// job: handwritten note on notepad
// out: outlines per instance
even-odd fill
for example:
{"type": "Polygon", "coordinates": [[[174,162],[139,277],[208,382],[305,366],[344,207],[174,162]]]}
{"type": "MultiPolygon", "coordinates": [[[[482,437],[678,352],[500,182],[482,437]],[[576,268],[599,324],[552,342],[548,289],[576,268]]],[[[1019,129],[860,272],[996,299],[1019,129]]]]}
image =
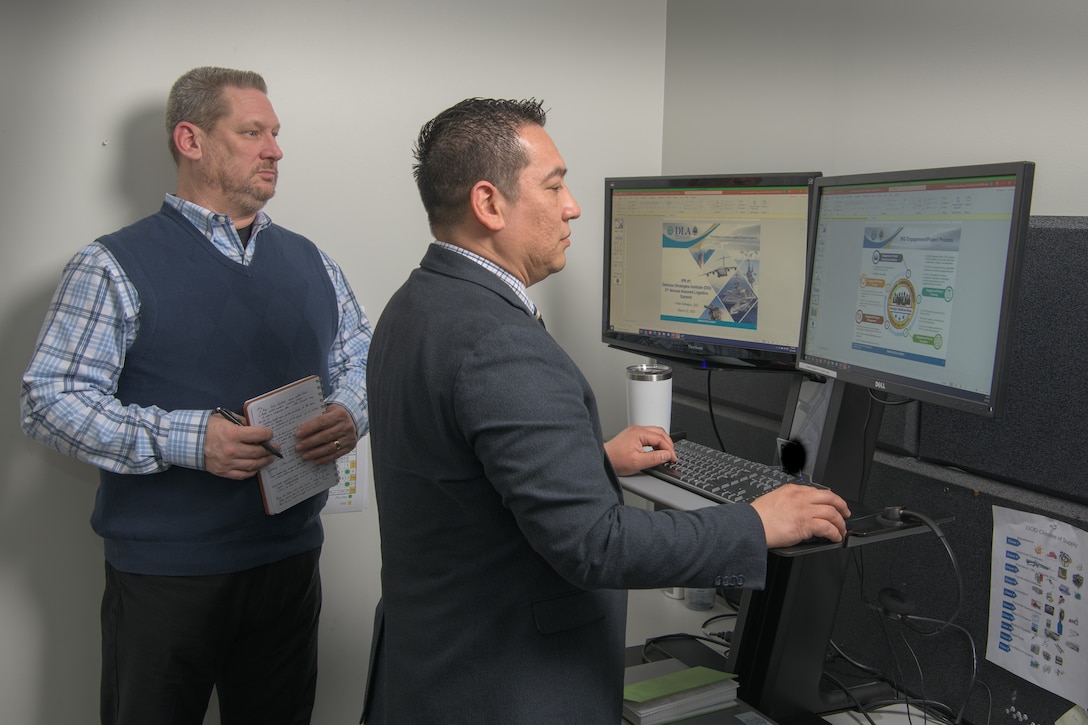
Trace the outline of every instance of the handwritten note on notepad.
{"type": "Polygon", "coordinates": [[[299,425],[325,412],[324,397],[320,378],[315,374],[247,401],[244,405],[244,411],[250,425],[267,427],[274,431],[273,439],[285,457],[274,461],[258,473],[266,514],[276,514],[335,485],[338,480],[336,465],[317,466],[311,461],[304,461],[294,448],[296,442],[295,431],[299,425]]]}

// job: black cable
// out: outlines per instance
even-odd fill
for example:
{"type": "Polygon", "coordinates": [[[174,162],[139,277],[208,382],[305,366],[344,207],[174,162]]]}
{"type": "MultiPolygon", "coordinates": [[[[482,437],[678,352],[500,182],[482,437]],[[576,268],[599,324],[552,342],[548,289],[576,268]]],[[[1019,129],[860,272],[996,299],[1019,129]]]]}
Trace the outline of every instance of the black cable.
{"type": "Polygon", "coordinates": [[[976,682],[985,690],[987,697],[987,716],[985,725],[990,725],[992,717],[992,709],[993,701],[992,692],[988,686],[982,681],[980,680],[976,682]]]}
{"type": "Polygon", "coordinates": [[[870,712],[875,712],[881,708],[897,705],[903,705],[920,709],[932,718],[948,725],[953,725],[952,715],[947,705],[936,701],[913,698],[900,698],[900,699],[876,701],[869,703],[870,712]]]}
{"type": "MultiPolygon", "coordinates": [[[[966,639],[969,645],[971,654],[971,673],[966,689],[963,702],[955,713],[950,706],[942,705],[948,711],[948,717],[953,724],[959,725],[976,684],[981,685],[989,692],[988,687],[977,679],[978,669],[978,660],[977,649],[973,638],[969,631],[957,624],[938,619],[913,615],[897,614],[890,618],[897,623],[902,625],[899,632],[904,645],[915,660],[921,681],[920,687],[924,698],[924,676],[916,654],[907,639],[903,630],[907,630],[923,636],[934,636],[949,627],[961,633],[966,639]],[[940,628],[926,629],[910,626],[915,622],[922,622],[940,624],[940,628]]],[[[904,681],[903,674],[898,661],[894,656],[894,651],[886,629],[882,627],[889,650],[893,655],[900,682],[904,681]]],[[[882,614],[882,622],[890,615],[874,605],[869,604],[872,609],[882,614]]],[[[901,691],[905,693],[905,688],[901,688],[898,684],[892,683],[897,692],[901,691]]],[[[844,656],[851,664],[855,663],[844,656]]],[[[905,696],[901,701],[906,702],[905,696]]]]}
{"type": "MultiPolygon", "coordinates": [[[[899,632],[901,640],[914,661],[919,678],[919,691],[922,695],[922,699],[926,701],[925,682],[924,670],[915,650],[907,640],[901,628],[899,632]]],[[[913,723],[912,716],[908,705],[907,712],[907,717],[908,723],[913,723]]],[[[928,722],[928,710],[923,710],[923,714],[924,722],[928,722]]]]}
{"type": "Polygon", "coordinates": [[[669,653],[657,645],[659,641],[689,639],[708,642],[717,646],[723,646],[724,643],[709,637],[687,633],[674,633],[654,637],[647,639],[644,644],[642,650],[642,658],[643,662],[649,662],[648,655],[651,647],[655,648],[663,654],[672,657],[669,653]]]}
{"type": "MultiPolygon", "coordinates": [[[[904,645],[914,659],[920,679],[920,686],[924,694],[925,685],[923,669],[917,655],[905,635],[906,630],[925,636],[935,636],[949,627],[959,631],[966,637],[971,649],[971,674],[962,704],[954,713],[951,707],[942,704],[948,715],[941,715],[953,725],[960,725],[965,711],[976,684],[981,684],[989,694],[989,688],[977,680],[978,666],[977,652],[973,638],[967,630],[954,622],[958,615],[964,599],[964,585],[961,571],[954,553],[939,525],[925,514],[900,507],[885,509],[885,516],[891,515],[890,521],[897,519],[901,521],[915,520],[928,526],[941,542],[945,549],[952,567],[957,587],[957,601],[951,616],[944,620],[898,612],[890,612],[867,599],[864,595],[864,568],[860,560],[860,552],[855,552],[854,563],[861,583],[862,603],[880,615],[881,628],[888,651],[892,655],[897,675],[895,679],[890,679],[878,670],[851,659],[834,641],[829,642],[830,647],[845,661],[864,672],[882,679],[892,685],[896,693],[903,692],[903,698],[894,702],[902,702],[909,705],[911,701],[901,683],[906,682],[887,627],[882,625],[888,617],[901,624],[899,632],[904,645]],[[922,624],[933,624],[923,628],[922,624]]],[[[927,720],[932,713],[932,707],[922,710],[927,720]]],[[[992,708],[992,695],[986,720],[989,724],[992,708]]],[[[908,708],[908,721],[912,721],[908,708]]],[[[921,700],[928,703],[933,701],[921,700]]]]}
{"type": "Polygon", "coordinates": [[[738,617],[738,612],[728,612],[726,613],[716,614],[703,622],[700,628],[705,629],[710,624],[721,619],[738,617]]]}
{"type": "MultiPolygon", "coordinates": [[[[925,524],[937,537],[944,547],[953,570],[957,586],[957,600],[952,614],[931,633],[935,634],[953,623],[959,614],[964,597],[964,585],[961,571],[956,557],[943,531],[935,521],[925,514],[911,510],[901,509],[899,513],[901,519],[905,517],[915,519],[925,524]]],[[[922,634],[927,634],[920,630],[915,630],[922,634]]]]}
{"type": "Polygon", "coordinates": [[[894,689],[897,695],[902,693],[905,700],[906,692],[902,685],[905,681],[905,677],[898,657],[895,656],[895,650],[883,618],[880,618],[880,629],[884,637],[888,652],[891,656],[895,665],[896,675],[894,682],[894,689]]]}
{"type": "Polygon", "coordinates": [[[837,643],[832,640],[828,643],[840,659],[864,673],[876,677],[881,681],[894,685],[886,673],[879,669],[862,663],[846,653],[837,643]]]}
{"type": "Polygon", "coordinates": [[[718,443],[720,450],[725,451],[725,447],[717,425],[716,418],[714,411],[712,391],[712,377],[713,369],[708,367],[707,372],[706,392],[708,412],[710,417],[711,425],[718,443]]]}
{"type": "Polygon", "coordinates": [[[941,629],[933,630],[920,630],[907,626],[907,628],[924,636],[932,636],[940,632],[946,627],[950,627],[962,633],[970,646],[972,670],[967,690],[963,703],[955,714],[954,723],[960,723],[971,694],[977,682],[978,666],[977,649],[973,637],[968,630],[957,624],[914,615],[902,615],[901,620],[906,625],[913,621],[923,621],[933,623],[942,623],[941,629]]]}
{"type": "Polygon", "coordinates": [[[867,465],[872,461],[868,451],[868,430],[871,420],[873,409],[873,396],[871,390],[870,393],[860,438],[861,444],[861,464],[858,481],[860,489],[864,491],[864,485],[867,473],[866,474],[867,465]]]}
{"type": "Polygon", "coordinates": [[[854,695],[846,685],[825,671],[822,675],[823,678],[829,681],[841,690],[846,697],[852,701],[857,712],[864,716],[867,721],[872,725],[876,725],[875,721],[873,720],[868,711],[854,695]]]}

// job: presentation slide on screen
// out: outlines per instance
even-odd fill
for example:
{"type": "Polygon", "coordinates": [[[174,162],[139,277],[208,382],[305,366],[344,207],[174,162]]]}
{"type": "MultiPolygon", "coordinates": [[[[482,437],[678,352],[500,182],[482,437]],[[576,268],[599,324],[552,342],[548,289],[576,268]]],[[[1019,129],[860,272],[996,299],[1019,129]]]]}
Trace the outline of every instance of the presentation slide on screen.
{"type": "Polygon", "coordinates": [[[860,265],[853,349],[944,367],[946,363],[949,331],[955,308],[955,284],[962,228],[958,224],[912,223],[907,225],[870,225],[865,227],[860,265]]]}
{"type": "Polygon", "coordinates": [[[759,267],[761,228],[759,224],[688,219],[674,219],[663,222],[662,243],[661,320],[723,326],[755,330],[758,326],[758,298],[760,271],[759,267]]]}

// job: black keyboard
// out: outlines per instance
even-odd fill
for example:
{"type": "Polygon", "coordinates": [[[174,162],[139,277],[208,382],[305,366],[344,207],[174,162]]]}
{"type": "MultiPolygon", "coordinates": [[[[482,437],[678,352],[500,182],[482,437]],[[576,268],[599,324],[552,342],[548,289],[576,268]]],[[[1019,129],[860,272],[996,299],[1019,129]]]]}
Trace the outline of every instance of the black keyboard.
{"type": "Polygon", "coordinates": [[[748,503],[760,496],[786,483],[792,483],[823,487],[791,475],[777,468],[729,454],[686,439],[675,441],[675,450],[678,460],[649,468],[645,472],[665,481],[697,493],[717,503],[748,503]]]}

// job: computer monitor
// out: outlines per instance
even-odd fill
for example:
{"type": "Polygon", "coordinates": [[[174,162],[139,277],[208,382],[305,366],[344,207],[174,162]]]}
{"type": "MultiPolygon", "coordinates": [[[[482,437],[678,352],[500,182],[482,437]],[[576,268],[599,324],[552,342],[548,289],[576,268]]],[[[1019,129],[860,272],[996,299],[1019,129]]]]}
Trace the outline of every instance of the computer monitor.
{"type": "Polygon", "coordinates": [[[798,173],[734,174],[606,178],[605,183],[605,228],[602,341],[615,348],[695,367],[795,369],[805,277],[806,233],[812,185],[819,172],[798,173]]]}
{"type": "Polygon", "coordinates": [[[1024,240],[1029,219],[1034,163],[1016,162],[819,178],[815,183],[809,245],[809,270],[798,359],[800,369],[867,388],[991,417],[1000,416],[1008,368],[1008,346],[1015,312],[1024,240]]]}

